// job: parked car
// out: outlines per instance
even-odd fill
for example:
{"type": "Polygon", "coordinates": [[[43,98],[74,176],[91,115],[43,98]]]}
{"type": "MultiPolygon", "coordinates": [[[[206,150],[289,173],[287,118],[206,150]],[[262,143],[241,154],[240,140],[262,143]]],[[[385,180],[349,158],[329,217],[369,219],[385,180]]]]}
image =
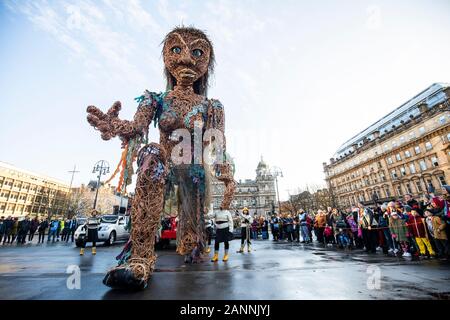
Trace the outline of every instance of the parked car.
{"type": "MultiPolygon", "coordinates": [[[[100,219],[100,224],[98,228],[98,242],[104,242],[105,245],[110,245],[114,244],[118,240],[122,240],[127,241],[130,235],[129,230],[127,230],[127,226],[130,218],[129,216],[121,215],[103,215],[100,219]]],[[[85,241],[86,231],[86,220],[84,224],[80,225],[75,232],[75,242],[77,247],[83,246],[83,241],[85,241]]]]}
{"type": "Polygon", "coordinates": [[[155,245],[159,250],[159,248],[163,248],[169,245],[171,240],[176,240],[177,222],[175,217],[170,217],[172,218],[166,218],[162,219],[161,224],[161,232],[156,237],[155,245]]]}

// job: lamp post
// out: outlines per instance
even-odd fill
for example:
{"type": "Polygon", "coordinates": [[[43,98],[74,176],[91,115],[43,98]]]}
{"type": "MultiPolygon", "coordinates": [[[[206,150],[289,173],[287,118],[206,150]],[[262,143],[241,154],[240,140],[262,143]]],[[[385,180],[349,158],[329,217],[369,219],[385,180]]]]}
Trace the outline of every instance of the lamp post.
{"type": "Polygon", "coordinates": [[[283,177],[283,175],[282,170],[278,167],[272,167],[271,172],[272,174],[275,178],[276,186],[277,198],[279,209],[279,214],[281,214],[281,208],[279,195],[278,184],[278,176],[283,177]]]}
{"type": "Polygon", "coordinates": [[[104,160],[99,160],[95,165],[93,169],[93,171],[94,175],[97,171],[98,173],[97,179],[98,178],[97,184],[96,193],[94,201],[93,209],[96,209],[97,200],[98,196],[98,193],[100,186],[101,175],[107,175],[105,174],[109,173],[109,164],[108,162],[104,160]]]}

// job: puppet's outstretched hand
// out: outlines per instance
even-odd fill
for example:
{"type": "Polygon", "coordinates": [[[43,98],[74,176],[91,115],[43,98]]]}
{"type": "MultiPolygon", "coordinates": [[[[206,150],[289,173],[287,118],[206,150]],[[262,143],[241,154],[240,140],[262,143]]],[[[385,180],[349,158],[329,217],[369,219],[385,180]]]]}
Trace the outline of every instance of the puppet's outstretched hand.
{"type": "Polygon", "coordinates": [[[115,136],[119,136],[126,139],[126,124],[128,121],[119,120],[118,115],[121,108],[121,103],[117,100],[110,108],[106,113],[102,112],[101,110],[94,106],[88,106],[87,109],[88,114],[87,119],[90,125],[101,132],[101,138],[104,140],[109,140],[115,136]]]}

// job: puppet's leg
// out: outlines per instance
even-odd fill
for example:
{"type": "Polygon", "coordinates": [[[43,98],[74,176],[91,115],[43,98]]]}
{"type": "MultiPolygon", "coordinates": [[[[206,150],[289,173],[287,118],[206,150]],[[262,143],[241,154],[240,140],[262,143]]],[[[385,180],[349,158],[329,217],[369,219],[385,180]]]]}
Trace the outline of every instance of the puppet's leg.
{"type": "Polygon", "coordinates": [[[150,144],[140,150],[138,162],[139,169],[131,215],[131,223],[132,221],[130,240],[127,246],[131,246],[131,251],[122,253],[125,256],[117,267],[109,271],[104,280],[104,284],[114,288],[145,288],[149,278],[154,269],[156,258],[154,251],[155,240],[155,236],[160,223],[160,217],[163,209],[165,178],[167,172],[164,152],[158,144],[150,144]]]}
{"type": "Polygon", "coordinates": [[[177,253],[185,256],[185,262],[197,262],[200,258],[200,254],[204,249],[206,237],[204,219],[204,205],[206,188],[204,168],[199,165],[183,165],[175,167],[175,171],[179,186],[178,188],[180,201],[179,212],[179,224],[177,230],[177,253]]]}

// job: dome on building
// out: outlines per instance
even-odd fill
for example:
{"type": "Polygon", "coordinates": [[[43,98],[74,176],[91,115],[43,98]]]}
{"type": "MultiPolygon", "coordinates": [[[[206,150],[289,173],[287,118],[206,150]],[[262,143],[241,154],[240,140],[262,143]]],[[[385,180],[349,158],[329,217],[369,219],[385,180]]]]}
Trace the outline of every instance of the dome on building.
{"type": "Polygon", "coordinates": [[[257,170],[266,170],[268,169],[268,165],[264,162],[263,158],[261,155],[261,159],[259,163],[258,162],[257,170]]]}

